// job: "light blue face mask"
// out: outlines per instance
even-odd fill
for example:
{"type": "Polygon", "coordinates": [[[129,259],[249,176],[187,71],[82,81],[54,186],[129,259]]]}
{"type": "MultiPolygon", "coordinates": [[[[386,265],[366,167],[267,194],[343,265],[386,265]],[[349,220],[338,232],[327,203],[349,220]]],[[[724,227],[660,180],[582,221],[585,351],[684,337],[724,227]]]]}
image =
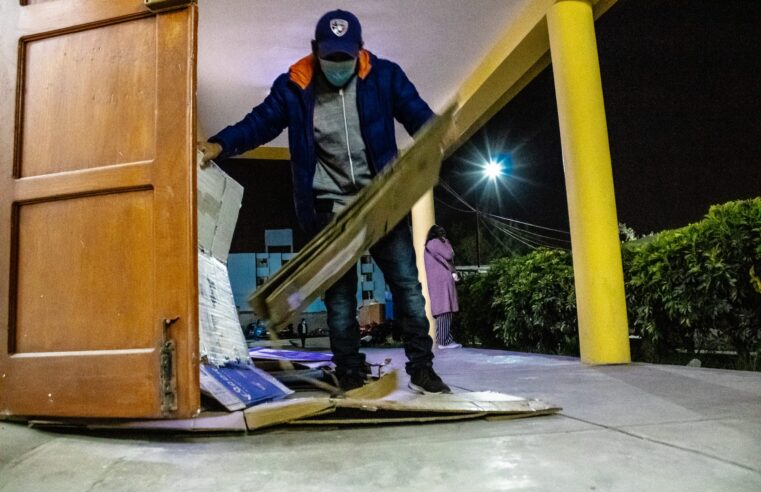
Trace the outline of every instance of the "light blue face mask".
{"type": "Polygon", "coordinates": [[[344,61],[331,61],[320,58],[319,61],[322,71],[330,84],[336,87],[343,87],[351,78],[354,73],[357,59],[353,59],[344,61]]]}

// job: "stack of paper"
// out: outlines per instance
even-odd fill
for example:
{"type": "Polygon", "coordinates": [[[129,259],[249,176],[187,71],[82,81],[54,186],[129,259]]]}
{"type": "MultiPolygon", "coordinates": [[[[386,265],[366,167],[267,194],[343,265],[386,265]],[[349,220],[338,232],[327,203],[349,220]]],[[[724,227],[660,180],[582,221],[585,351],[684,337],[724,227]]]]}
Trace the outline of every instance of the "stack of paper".
{"type": "Polygon", "coordinates": [[[199,320],[200,355],[203,361],[217,366],[236,361],[248,363],[247,346],[240,323],[233,295],[226,264],[234,230],[243,196],[243,188],[212,162],[204,168],[200,167],[201,152],[199,153],[197,170],[198,248],[199,320]]]}
{"type": "Polygon", "coordinates": [[[199,251],[198,258],[199,299],[200,353],[203,360],[211,364],[219,366],[235,361],[248,362],[248,349],[240,323],[234,299],[226,265],[216,258],[199,251]]]}

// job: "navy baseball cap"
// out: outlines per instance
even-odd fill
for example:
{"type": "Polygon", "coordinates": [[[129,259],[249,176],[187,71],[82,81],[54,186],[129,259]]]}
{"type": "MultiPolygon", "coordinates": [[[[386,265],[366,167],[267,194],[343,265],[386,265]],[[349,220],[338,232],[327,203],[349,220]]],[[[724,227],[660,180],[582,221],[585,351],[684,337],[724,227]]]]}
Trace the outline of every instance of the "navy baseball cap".
{"type": "Polygon", "coordinates": [[[338,10],[334,10],[323,15],[317,23],[315,31],[315,40],[317,44],[318,56],[323,57],[336,53],[344,53],[354,58],[357,57],[362,41],[361,26],[356,16],[348,11],[338,10]]]}

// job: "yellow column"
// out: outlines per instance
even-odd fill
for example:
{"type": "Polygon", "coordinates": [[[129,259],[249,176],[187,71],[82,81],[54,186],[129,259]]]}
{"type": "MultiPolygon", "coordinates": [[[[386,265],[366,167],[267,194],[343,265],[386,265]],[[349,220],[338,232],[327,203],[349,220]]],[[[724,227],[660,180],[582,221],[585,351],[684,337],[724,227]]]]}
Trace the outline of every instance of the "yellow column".
{"type": "Polygon", "coordinates": [[[557,101],[570,223],[578,314],[581,358],[584,362],[592,364],[630,363],[630,353],[622,266],[610,155],[592,10],[589,0],[559,0],[548,10],[547,17],[554,79],[557,101]]]}
{"type": "Polygon", "coordinates": [[[429,333],[433,339],[435,346],[436,334],[435,322],[431,313],[427,279],[424,262],[424,253],[427,234],[430,228],[435,222],[435,215],[433,194],[433,190],[429,190],[416,202],[411,211],[413,240],[416,256],[418,271],[424,297],[426,301],[426,313],[429,320],[429,333]]]}

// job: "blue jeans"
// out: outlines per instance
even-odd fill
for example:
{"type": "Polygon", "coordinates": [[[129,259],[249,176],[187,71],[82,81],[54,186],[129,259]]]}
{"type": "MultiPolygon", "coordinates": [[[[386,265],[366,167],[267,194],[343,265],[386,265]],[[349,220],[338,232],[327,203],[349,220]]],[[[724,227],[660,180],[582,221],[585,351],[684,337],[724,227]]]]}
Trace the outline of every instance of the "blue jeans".
{"type": "MultiPolygon", "coordinates": [[[[407,359],[406,370],[410,374],[424,367],[431,367],[433,358],[432,347],[432,340],[429,334],[429,324],[425,311],[425,302],[419,280],[411,234],[408,223],[404,220],[370,249],[370,253],[381,270],[393,296],[395,316],[402,329],[402,338],[407,359]]],[[[357,302],[357,269],[353,267],[325,292],[325,300],[333,359],[339,376],[347,371],[362,370],[366,357],[360,351],[359,326],[356,318],[357,302]]]]}

